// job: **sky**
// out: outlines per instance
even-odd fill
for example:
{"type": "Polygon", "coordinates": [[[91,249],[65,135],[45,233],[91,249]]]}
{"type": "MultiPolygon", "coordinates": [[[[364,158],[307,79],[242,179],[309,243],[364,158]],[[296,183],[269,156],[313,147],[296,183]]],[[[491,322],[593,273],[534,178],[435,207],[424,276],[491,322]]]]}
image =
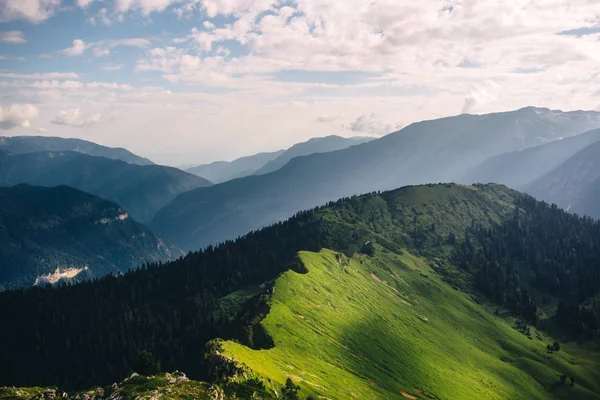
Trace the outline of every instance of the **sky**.
{"type": "Polygon", "coordinates": [[[0,136],[33,135],[77,137],[110,146],[123,147],[163,164],[178,165],[227,160],[262,151],[274,151],[317,136],[382,136],[416,121],[466,113],[482,113],[511,110],[531,105],[566,110],[600,110],[600,2],[596,0],[343,0],[307,0],[285,1],[257,0],[0,0],[0,136]]]}

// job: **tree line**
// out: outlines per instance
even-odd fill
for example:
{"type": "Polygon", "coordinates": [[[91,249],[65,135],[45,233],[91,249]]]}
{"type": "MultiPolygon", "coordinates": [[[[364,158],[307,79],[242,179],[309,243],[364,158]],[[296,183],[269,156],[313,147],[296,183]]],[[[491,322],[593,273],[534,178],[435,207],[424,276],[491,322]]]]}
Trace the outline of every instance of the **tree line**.
{"type": "Polygon", "coordinates": [[[257,323],[255,315],[266,312],[259,303],[251,302],[235,316],[227,315],[218,307],[219,299],[241,288],[270,281],[288,269],[302,270],[296,258],[299,250],[317,251],[325,247],[350,254],[362,250],[372,254],[371,240],[393,251],[409,248],[428,256],[449,257],[475,289],[535,324],[538,313],[536,301],[527,290],[530,284],[559,296],[565,304],[559,311],[561,317],[577,326],[584,325],[590,330],[597,330],[595,310],[582,312],[581,303],[595,295],[600,287],[600,223],[575,216],[504,188],[482,187],[479,192],[464,198],[435,199],[425,205],[406,201],[404,190],[346,198],[309,211],[300,212],[288,220],[185,256],[167,264],[151,263],[118,277],[109,276],[73,285],[40,287],[0,293],[0,325],[3,329],[0,344],[0,385],[52,385],[67,389],[80,389],[119,381],[136,369],[140,353],[147,351],[153,353],[162,371],[181,370],[196,379],[207,379],[207,367],[203,361],[206,343],[215,338],[236,339],[248,344],[260,346],[269,341],[259,331],[249,326],[257,323]],[[487,199],[498,191],[503,202],[492,202],[487,199]]]}

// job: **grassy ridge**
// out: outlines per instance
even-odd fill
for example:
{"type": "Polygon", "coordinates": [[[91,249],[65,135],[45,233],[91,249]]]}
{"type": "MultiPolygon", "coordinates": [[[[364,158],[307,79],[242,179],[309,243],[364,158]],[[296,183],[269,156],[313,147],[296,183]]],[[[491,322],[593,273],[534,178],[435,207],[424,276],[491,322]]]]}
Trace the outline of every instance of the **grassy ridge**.
{"type": "Polygon", "coordinates": [[[545,347],[552,339],[539,332],[530,339],[513,328],[514,319],[495,315],[493,307],[478,304],[467,294],[454,290],[439,277],[424,260],[408,253],[395,254],[378,247],[374,258],[356,254],[352,259],[326,249],[319,253],[301,252],[300,257],[309,272],[303,275],[288,271],[277,280],[271,302],[271,311],[262,323],[276,345],[270,350],[253,350],[234,342],[225,342],[223,347],[227,355],[236,359],[264,377],[283,384],[289,376],[301,387],[303,395],[312,394],[337,399],[389,399],[411,397],[426,399],[589,399],[600,398],[600,386],[597,372],[600,365],[599,352],[564,343],[560,352],[547,354],[545,347]],[[575,376],[578,383],[573,387],[559,385],[559,376],[564,373],[575,376]]]}

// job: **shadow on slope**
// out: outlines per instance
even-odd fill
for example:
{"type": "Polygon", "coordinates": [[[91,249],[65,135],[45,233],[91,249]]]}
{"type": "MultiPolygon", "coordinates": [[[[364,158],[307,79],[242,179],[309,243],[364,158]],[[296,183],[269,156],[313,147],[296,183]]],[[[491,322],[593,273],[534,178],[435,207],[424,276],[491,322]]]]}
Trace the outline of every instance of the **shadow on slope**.
{"type": "Polygon", "coordinates": [[[545,351],[545,345],[550,339],[539,333],[544,340],[531,340],[511,327],[511,321],[494,315],[492,309],[478,304],[466,294],[455,291],[442,281],[423,259],[404,252],[399,256],[377,245],[375,258],[359,255],[349,259],[341,254],[327,250],[316,253],[301,252],[301,258],[309,270],[306,276],[287,271],[277,281],[271,301],[272,309],[262,323],[276,344],[271,350],[252,350],[233,342],[224,342],[225,352],[265,378],[283,384],[288,377],[298,383],[305,394],[321,395],[331,398],[401,399],[406,395],[422,399],[456,399],[475,398],[498,399],[552,399],[554,395],[566,399],[593,399],[600,388],[594,380],[594,368],[600,366],[592,354],[585,355],[577,345],[564,345],[564,351],[549,356],[545,351]],[[572,387],[555,389],[554,385],[563,371],[576,375],[581,384],[572,387]]]}

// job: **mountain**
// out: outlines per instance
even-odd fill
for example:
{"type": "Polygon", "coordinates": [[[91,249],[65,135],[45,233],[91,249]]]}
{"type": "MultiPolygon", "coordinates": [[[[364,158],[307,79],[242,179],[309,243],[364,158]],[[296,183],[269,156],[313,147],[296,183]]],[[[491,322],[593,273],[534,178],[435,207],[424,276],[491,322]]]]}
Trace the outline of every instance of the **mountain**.
{"type": "Polygon", "coordinates": [[[21,183],[42,186],[68,185],[117,203],[127,211],[131,217],[141,222],[150,221],[158,210],[182,193],[200,187],[210,185],[207,180],[174,168],[156,165],[141,166],[102,157],[97,157],[75,152],[41,152],[16,155],[9,153],[0,152],[0,186],[10,186],[21,183]]]}
{"type": "Polygon", "coordinates": [[[248,231],[285,219],[299,210],[309,208],[337,198],[377,190],[386,190],[405,185],[433,182],[458,181],[472,168],[492,156],[537,145],[600,127],[600,113],[576,111],[567,113],[529,107],[517,111],[484,115],[463,115],[416,123],[382,138],[341,150],[294,158],[282,168],[270,174],[248,177],[184,193],[160,211],[150,225],[155,230],[185,249],[195,249],[235,237],[248,231]]]}
{"type": "Polygon", "coordinates": [[[437,276],[433,265],[412,253],[385,253],[382,248],[376,247],[376,256],[357,255],[349,258],[327,249],[317,253],[303,252],[298,256],[309,272],[303,275],[289,270],[276,280],[269,304],[270,310],[261,325],[276,344],[266,349],[245,346],[233,340],[220,344],[219,353],[262,377],[265,382],[277,382],[283,387],[288,377],[301,388],[303,394],[338,399],[364,398],[371,399],[599,399],[598,383],[583,387],[563,387],[562,393],[554,394],[551,386],[559,387],[561,374],[575,377],[576,381],[600,378],[600,373],[568,365],[567,353],[581,363],[585,359],[577,345],[562,343],[560,353],[548,357],[545,347],[554,340],[539,328],[528,326],[523,334],[513,326],[514,320],[494,315],[492,309],[478,306],[472,298],[451,288],[437,276]]]}
{"type": "Polygon", "coordinates": [[[283,167],[292,159],[296,157],[309,155],[311,154],[328,152],[343,149],[373,140],[375,138],[369,137],[356,137],[346,138],[334,135],[325,137],[313,138],[305,142],[299,143],[293,146],[255,172],[256,175],[266,174],[277,170],[283,167]]]}
{"type": "Polygon", "coordinates": [[[148,159],[136,155],[123,148],[112,148],[104,146],[91,142],[79,139],[68,138],[33,136],[17,136],[13,137],[0,137],[0,151],[18,154],[30,153],[48,151],[56,152],[65,151],[73,151],[89,155],[124,161],[131,164],[142,165],[153,165],[154,163],[148,159]]]}
{"type": "Polygon", "coordinates": [[[536,198],[552,203],[572,212],[600,219],[600,141],[587,147],[576,154],[550,172],[526,187],[525,190],[536,198]]]}
{"type": "Polygon", "coordinates": [[[52,187],[36,187],[22,184],[17,186],[0,189],[0,265],[0,290],[46,283],[54,283],[63,280],[99,277],[110,273],[114,274],[123,273],[146,262],[165,261],[181,255],[181,251],[166,245],[145,226],[134,221],[118,205],[97,197],[66,186],[52,187]]]}
{"type": "Polygon", "coordinates": [[[230,162],[223,161],[219,161],[186,169],[187,172],[203,177],[214,183],[219,183],[251,175],[270,161],[276,158],[285,151],[281,150],[280,151],[267,153],[261,153],[250,156],[240,158],[230,162]]]}
{"type": "Polygon", "coordinates": [[[191,168],[186,169],[186,171],[205,178],[214,183],[219,183],[256,174],[266,174],[281,168],[293,158],[310,154],[328,152],[345,148],[372,140],[372,138],[364,137],[343,138],[343,137],[332,135],[325,137],[313,138],[305,142],[299,143],[286,150],[268,153],[261,153],[254,155],[240,158],[230,162],[220,161],[191,168]]]}
{"type": "Polygon", "coordinates": [[[266,389],[273,395],[258,398],[292,398],[297,386],[301,397],[396,399],[406,398],[449,399],[597,399],[600,392],[600,355],[593,338],[600,338],[600,269],[600,224],[580,218],[499,185],[464,186],[451,184],[434,184],[346,198],[296,215],[288,220],[163,265],[155,264],[120,276],[66,287],[0,293],[0,326],[7,327],[0,342],[0,385],[56,385],[66,390],[117,383],[136,369],[182,371],[194,379],[206,379],[246,399],[266,389]]]}
{"type": "Polygon", "coordinates": [[[592,144],[600,141],[600,128],[592,131],[581,134],[524,150],[502,154],[491,158],[481,163],[470,170],[459,180],[465,183],[482,182],[490,182],[501,183],[516,189],[521,189],[532,183],[557,167],[579,151],[592,144]]]}

